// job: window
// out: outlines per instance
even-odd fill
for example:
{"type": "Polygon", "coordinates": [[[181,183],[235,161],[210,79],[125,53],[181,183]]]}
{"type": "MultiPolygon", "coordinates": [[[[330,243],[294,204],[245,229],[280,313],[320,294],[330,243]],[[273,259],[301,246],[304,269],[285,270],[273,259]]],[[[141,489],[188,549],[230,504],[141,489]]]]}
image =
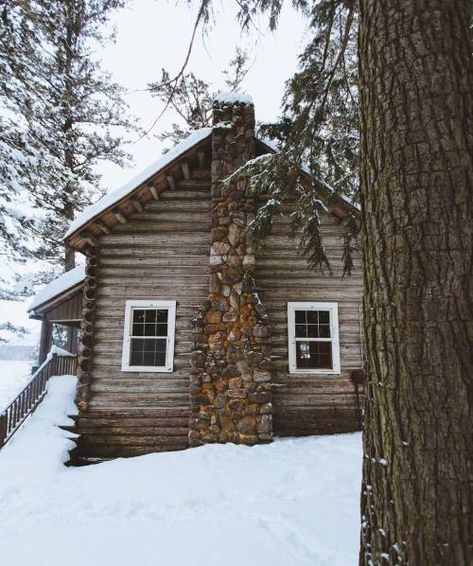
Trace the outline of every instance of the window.
{"type": "Polygon", "coordinates": [[[123,371],[171,372],[173,368],[174,340],[176,301],[137,301],[126,301],[122,367],[123,371]]]}
{"type": "Polygon", "coordinates": [[[336,374],[340,373],[340,362],[338,320],[338,303],[300,302],[289,302],[288,307],[289,361],[289,373],[336,374]]]}

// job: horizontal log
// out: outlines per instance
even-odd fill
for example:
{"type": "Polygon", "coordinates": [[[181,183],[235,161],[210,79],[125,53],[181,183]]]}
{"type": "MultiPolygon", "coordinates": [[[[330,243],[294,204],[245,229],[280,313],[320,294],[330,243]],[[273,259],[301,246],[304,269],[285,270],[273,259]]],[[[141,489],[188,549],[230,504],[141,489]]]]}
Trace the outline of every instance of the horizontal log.
{"type": "Polygon", "coordinates": [[[156,452],[175,451],[186,449],[188,447],[187,442],[182,441],[164,445],[156,446],[128,446],[108,444],[103,444],[95,445],[90,443],[80,448],[77,456],[77,460],[86,462],[90,459],[108,459],[122,457],[134,457],[156,452]]]}
{"type": "Polygon", "coordinates": [[[80,434],[86,443],[89,440],[96,441],[107,437],[111,439],[115,437],[133,437],[139,439],[146,439],[151,438],[161,440],[164,438],[180,437],[185,439],[189,433],[188,423],[176,422],[172,427],[173,423],[167,423],[169,426],[144,426],[138,425],[134,426],[128,425],[124,426],[118,425],[103,424],[95,426],[87,426],[79,425],[80,434]]]}

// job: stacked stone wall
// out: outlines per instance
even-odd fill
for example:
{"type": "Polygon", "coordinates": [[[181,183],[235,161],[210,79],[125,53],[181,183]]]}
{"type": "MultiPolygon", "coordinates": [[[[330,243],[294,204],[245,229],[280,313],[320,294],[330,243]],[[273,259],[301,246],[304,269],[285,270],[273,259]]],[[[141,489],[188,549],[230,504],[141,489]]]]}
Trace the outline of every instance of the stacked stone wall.
{"type": "Polygon", "coordinates": [[[248,192],[247,179],[237,176],[230,182],[222,182],[255,155],[254,108],[252,104],[215,102],[211,168],[212,178],[212,224],[209,296],[194,322],[195,339],[191,362],[190,404],[191,410],[189,441],[191,446],[212,442],[231,442],[247,444],[270,441],[272,437],[272,410],[270,388],[271,376],[270,353],[270,330],[267,315],[256,291],[255,276],[255,257],[247,230],[248,225],[254,217],[255,204],[248,192]]]}

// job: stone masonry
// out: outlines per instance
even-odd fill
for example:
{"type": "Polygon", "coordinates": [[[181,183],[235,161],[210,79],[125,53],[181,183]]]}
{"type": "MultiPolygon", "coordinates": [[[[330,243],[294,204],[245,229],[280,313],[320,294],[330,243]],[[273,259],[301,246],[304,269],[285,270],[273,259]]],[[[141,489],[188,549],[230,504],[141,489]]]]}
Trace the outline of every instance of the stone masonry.
{"type": "Polygon", "coordinates": [[[247,179],[239,176],[227,183],[221,182],[255,156],[254,105],[244,98],[227,99],[223,97],[214,101],[211,174],[212,220],[209,296],[194,321],[194,348],[191,358],[190,404],[191,408],[189,439],[190,447],[215,442],[231,442],[249,445],[272,440],[272,410],[270,388],[271,375],[270,360],[270,330],[266,313],[256,291],[255,278],[255,257],[246,228],[254,217],[255,205],[247,190],[247,179]]]}

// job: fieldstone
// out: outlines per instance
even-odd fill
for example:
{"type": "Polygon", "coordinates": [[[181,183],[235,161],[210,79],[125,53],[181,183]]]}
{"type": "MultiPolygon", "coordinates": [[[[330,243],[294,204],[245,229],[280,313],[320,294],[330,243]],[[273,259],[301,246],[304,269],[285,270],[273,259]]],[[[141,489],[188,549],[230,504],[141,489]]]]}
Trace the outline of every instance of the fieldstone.
{"type": "Polygon", "coordinates": [[[211,349],[218,349],[222,347],[222,341],[223,337],[221,333],[217,332],[218,333],[212,334],[209,337],[209,345],[211,349]]]}
{"type": "Polygon", "coordinates": [[[226,256],[212,255],[211,255],[209,259],[210,266],[221,265],[226,262],[226,256]]]}
{"type": "Polygon", "coordinates": [[[257,424],[257,432],[260,433],[267,433],[272,431],[272,417],[270,414],[266,414],[256,418],[257,424]]]}
{"type": "Polygon", "coordinates": [[[229,311],[223,315],[222,321],[226,323],[234,322],[237,320],[237,316],[236,312],[232,311],[229,311]]]}
{"type": "Polygon", "coordinates": [[[205,317],[207,323],[213,324],[216,323],[220,323],[222,319],[222,313],[220,310],[212,309],[207,312],[207,313],[205,317]]]}
{"type": "Polygon", "coordinates": [[[217,294],[220,292],[220,284],[218,276],[214,273],[211,273],[210,277],[209,288],[210,293],[217,294]]]}
{"type": "Polygon", "coordinates": [[[241,295],[242,291],[242,282],[238,282],[233,286],[233,290],[239,295],[241,295]]]}
{"type": "Polygon", "coordinates": [[[231,379],[229,378],[239,377],[239,371],[237,366],[235,365],[230,364],[224,369],[222,373],[222,377],[225,379],[231,379]]]}
{"type": "Polygon", "coordinates": [[[254,381],[258,383],[267,382],[271,381],[271,376],[270,372],[266,371],[262,371],[256,370],[253,375],[253,377],[254,381]]]}
{"type": "Polygon", "coordinates": [[[245,226],[246,220],[246,216],[244,212],[234,212],[236,213],[232,213],[232,218],[233,222],[239,226],[245,226]]]}
{"type": "Polygon", "coordinates": [[[217,226],[212,229],[211,235],[212,237],[212,241],[220,241],[224,240],[227,236],[228,232],[228,228],[224,226],[217,226]]]}
{"type": "Polygon", "coordinates": [[[248,396],[249,401],[253,403],[266,403],[269,401],[270,397],[269,393],[266,391],[256,391],[258,392],[250,393],[248,396]]]}
{"type": "Polygon", "coordinates": [[[212,433],[207,433],[202,435],[202,439],[206,442],[209,443],[213,443],[218,441],[218,434],[212,433]]]}
{"type": "Polygon", "coordinates": [[[248,351],[246,358],[249,364],[254,365],[258,363],[263,357],[262,353],[254,351],[250,351],[249,353],[248,351]]]}
{"type": "Polygon", "coordinates": [[[230,389],[226,391],[226,396],[233,399],[242,399],[246,398],[247,394],[246,390],[244,389],[230,389]]]}
{"type": "Polygon", "coordinates": [[[227,406],[229,410],[233,414],[243,413],[245,407],[245,403],[243,400],[239,399],[230,399],[232,400],[228,401],[227,406]]]}
{"type": "Polygon", "coordinates": [[[218,393],[215,398],[215,399],[214,403],[216,408],[219,409],[223,408],[225,405],[225,397],[223,393],[218,393]]]}
{"type": "Polygon", "coordinates": [[[253,329],[253,333],[256,338],[263,338],[268,336],[269,334],[269,328],[268,326],[264,326],[260,324],[256,324],[253,329]]]}
{"type": "Polygon", "coordinates": [[[228,337],[227,337],[229,341],[238,341],[241,336],[241,331],[237,328],[233,327],[231,331],[229,332],[228,337]]]}
{"type": "Polygon", "coordinates": [[[267,402],[269,403],[266,403],[260,407],[260,413],[263,414],[271,414],[272,412],[273,407],[271,402],[267,402]]]}
{"type": "Polygon", "coordinates": [[[237,247],[240,241],[240,233],[241,229],[237,224],[233,223],[229,225],[228,232],[228,239],[230,243],[233,247],[237,247]]]}
{"type": "Polygon", "coordinates": [[[213,255],[223,256],[227,254],[230,249],[230,245],[226,242],[222,241],[215,241],[212,245],[210,252],[211,257],[213,255]]]}
{"type": "Polygon", "coordinates": [[[251,434],[255,432],[256,423],[255,418],[250,416],[245,416],[247,417],[244,417],[238,422],[237,427],[237,431],[241,433],[247,434],[251,434]]]}
{"type": "Polygon", "coordinates": [[[268,441],[268,442],[273,440],[273,433],[271,432],[267,432],[269,433],[258,433],[258,439],[264,441],[268,441]]]}
{"type": "Polygon", "coordinates": [[[237,389],[241,388],[242,384],[242,378],[240,377],[234,377],[230,379],[229,380],[229,388],[232,389],[237,389]]]}

